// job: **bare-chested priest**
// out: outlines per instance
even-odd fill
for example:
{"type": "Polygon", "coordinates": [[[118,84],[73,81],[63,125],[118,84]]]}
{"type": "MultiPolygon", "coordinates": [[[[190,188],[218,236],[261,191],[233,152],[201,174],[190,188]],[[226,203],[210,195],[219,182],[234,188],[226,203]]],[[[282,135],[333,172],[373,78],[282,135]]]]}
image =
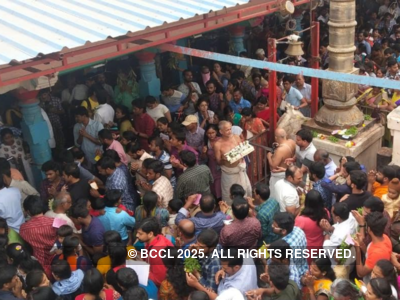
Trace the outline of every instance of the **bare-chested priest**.
{"type": "Polygon", "coordinates": [[[281,179],[285,178],[285,171],[288,166],[285,162],[286,159],[291,158],[295,155],[296,147],[296,142],[290,139],[287,139],[287,135],[285,130],[281,128],[277,128],[275,131],[275,141],[277,146],[273,154],[271,152],[267,153],[267,157],[271,172],[270,185],[270,197],[276,199],[275,183],[281,179]]]}
{"type": "Polygon", "coordinates": [[[221,176],[222,198],[224,200],[230,205],[232,204],[232,200],[230,198],[230,187],[234,184],[240,184],[244,188],[246,195],[251,197],[252,193],[251,184],[246,171],[246,163],[243,159],[231,164],[226,158],[224,154],[228,153],[242,142],[239,136],[232,133],[232,124],[228,121],[221,121],[219,124],[219,130],[222,137],[214,145],[215,158],[221,169],[221,176]]]}

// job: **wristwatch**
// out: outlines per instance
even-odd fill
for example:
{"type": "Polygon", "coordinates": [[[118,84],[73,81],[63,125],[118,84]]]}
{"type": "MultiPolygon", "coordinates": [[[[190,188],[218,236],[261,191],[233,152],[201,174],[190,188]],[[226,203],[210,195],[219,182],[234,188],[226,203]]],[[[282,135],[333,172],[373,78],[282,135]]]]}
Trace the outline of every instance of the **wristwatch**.
{"type": "Polygon", "coordinates": [[[329,235],[329,236],[333,234],[332,233],[328,231],[324,231],[323,234],[324,236],[329,235]]]}

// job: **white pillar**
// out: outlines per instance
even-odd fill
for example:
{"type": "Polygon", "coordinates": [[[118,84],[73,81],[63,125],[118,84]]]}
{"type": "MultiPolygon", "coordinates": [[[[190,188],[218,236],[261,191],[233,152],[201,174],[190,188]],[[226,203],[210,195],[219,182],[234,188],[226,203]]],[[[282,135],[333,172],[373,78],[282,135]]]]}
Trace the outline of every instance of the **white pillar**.
{"type": "Polygon", "coordinates": [[[397,107],[397,108],[388,114],[387,118],[388,122],[387,125],[390,130],[391,130],[391,134],[393,137],[393,147],[392,160],[391,164],[394,164],[400,166],[400,107],[397,107]]]}

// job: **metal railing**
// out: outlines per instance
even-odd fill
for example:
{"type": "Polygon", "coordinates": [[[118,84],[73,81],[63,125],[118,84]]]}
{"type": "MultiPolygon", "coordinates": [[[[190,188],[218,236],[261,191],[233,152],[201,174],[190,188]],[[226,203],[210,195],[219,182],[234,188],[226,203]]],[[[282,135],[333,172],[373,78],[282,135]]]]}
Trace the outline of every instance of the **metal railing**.
{"type": "Polygon", "coordinates": [[[260,182],[267,183],[269,182],[269,174],[270,174],[267,157],[267,153],[272,151],[272,148],[268,147],[268,131],[266,131],[254,136],[247,141],[256,149],[252,153],[248,155],[249,160],[248,164],[247,173],[250,180],[252,186],[260,182]]]}

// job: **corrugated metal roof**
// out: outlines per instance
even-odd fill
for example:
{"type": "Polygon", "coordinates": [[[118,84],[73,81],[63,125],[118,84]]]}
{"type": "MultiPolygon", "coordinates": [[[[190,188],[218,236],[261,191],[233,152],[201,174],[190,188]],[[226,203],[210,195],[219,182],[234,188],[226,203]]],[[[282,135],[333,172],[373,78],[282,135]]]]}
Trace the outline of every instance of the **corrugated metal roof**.
{"type": "Polygon", "coordinates": [[[248,0],[111,0],[0,0],[0,65],[7,64],[12,60],[22,61],[35,57],[40,53],[47,54],[60,51],[65,47],[72,48],[81,46],[88,42],[96,42],[104,40],[108,37],[116,37],[124,35],[130,32],[136,32],[147,28],[160,26],[166,22],[170,23],[218,10],[248,3],[248,0]]]}

